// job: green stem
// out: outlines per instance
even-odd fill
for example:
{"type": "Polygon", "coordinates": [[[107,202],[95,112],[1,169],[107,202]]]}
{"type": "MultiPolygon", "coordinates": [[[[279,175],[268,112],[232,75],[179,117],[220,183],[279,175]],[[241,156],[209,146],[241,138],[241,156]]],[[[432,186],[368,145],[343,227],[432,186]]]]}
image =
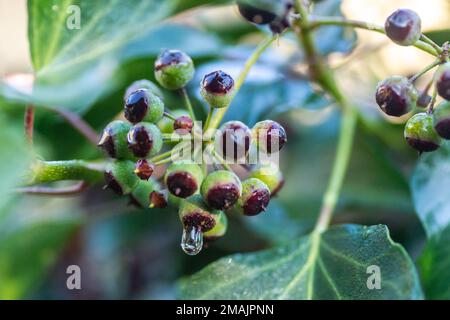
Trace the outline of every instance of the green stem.
{"type": "Polygon", "coordinates": [[[174,115],[167,111],[164,111],[164,117],[165,117],[173,121],[177,120],[176,119],[176,117],[174,115]]]}
{"type": "Polygon", "coordinates": [[[442,63],[441,59],[438,59],[426,67],[421,71],[410,78],[410,81],[413,82],[415,81],[422,76],[434,68],[442,63]]]}
{"type": "Polygon", "coordinates": [[[333,72],[318,54],[314,44],[308,15],[300,0],[296,0],[295,6],[301,17],[294,26],[299,40],[303,45],[310,68],[312,78],[327,92],[335,99],[342,108],[343,115],[342,116],[340,132],[336,156],[333,167],[329,183],[323,199],[321,208],[315,229],[315,232],[323,232],[328,228],[344,181],[348,166],[352,149],[353,141],[356,129],[357,117],[358,113],[354,108],[350,106],[346,98],[342,93],[335,80],[333,72]]]}
{"type": "Polygon", "coordinates": [[[196,120],[195,114],[193,108],[188,94],[185,88],[183,87],[184,88],[180,89],[180,92],[182,96],[187,109],[190,115],[192,120],[195,122],[196,120]]]}
{"type": "Polygon", "coordinates": [[[431,39],[424,34],[421,35],[421,40],[426,43],[430,45],[435,49],[437,53],[441,54],[443,51],[444,50],[431,39]]]}
{"type": "Polygon", "coordinates": [[[161,154],[157,155],[150,159],[148,160],[152,163],[154,163],[164,159],[169,158],[172,156],[172,150],[170,150],[161,154]]]}
{"type": "MultiPolygon", "coordinates": [[[[311,20],[308,26],[310,30],[312,30],[321,26],[340,26],[356,28],[363,29],[376,32],[382,34],[386,34],[383,27],[375,24],[364,22],[365,21],[352,20],[340,17],[321,17],[315,16],[310,18],[311,20]]],[[[416,47],[434,56],[438,56],[442,49],[439,51],[433,46],[426,42],[419,40],[413,45],[416,47]]]]}
{"type": "MultiPolygon", "coordinates": [[[[261,43],[255,50],[249,58],[245,64],[244,68],[241,72],[235,83],[235,89],[231,100],[233,100],[236,95],[239,91],[243,84],[249,72],[252,67],[258,60],[262,54],[277,38],[277,36],[270,36],[261,43]]],[[[229,107],[217,109],[211,117],[210,121],[208,122],[208,126],[205,126],[205,133],[209,129],[217,129],[229,107]]]]}
{"type": "Polygon", "coordinates": [[[103,174],[105,170],[106,162],[92,162],[81,160],[70,160],[66,161],[38,161],[32,168],[31,177],[27,184],[39,184],[67,180],[80,180],[92,183],[100,181],[103,179],[103,174]]]}
{"type": "Polygon", "coordinates": [[[330,223],[332,215],[336,205],[344,180],[350,158],[357,121],[357,113],[355,109],[351,108],[344,108],[341,124],[336,156],[328,186],[323,199],[322,206],[315,229],[316,231],[321,232],[325,231],[330,223]]]}

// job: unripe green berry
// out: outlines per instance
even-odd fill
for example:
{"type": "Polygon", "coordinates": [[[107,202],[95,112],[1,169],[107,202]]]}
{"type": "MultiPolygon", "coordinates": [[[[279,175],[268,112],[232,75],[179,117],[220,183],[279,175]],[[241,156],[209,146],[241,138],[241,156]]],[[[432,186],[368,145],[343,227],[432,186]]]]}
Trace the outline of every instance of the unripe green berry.
{"type": "Polygon", "coordinates": [[[251,178],[255,178],[260,180],[265,183],[268,187],[271,193],[271,197],[274,197],[280,191],[284,184],[284,178],[281,171],[280,171],[278,166],[273,163],[269,163],[265,164],[261,164],[255,167],[251,172],[249,176],[251,178]]]}
{"type": "Polygon", "coordinates": [[[434,127],[439,136],[447,140],[450,140],[450,101],[443,101],[434,109],[433,114],[434,127]]]}
{"type": "Polygon", "coordinates": [[[134,162],[126,160],[114,160],[107,165],[105,172],[105,177],[106,187],[112,190],[119,195],[123,195],[131,193],[137,185],[139,181],[138,177],[134,173],[134,162]]]}
{"type": "Polygon", "coordinates": [[[250,178],[242,182],[243,192],[242,190],[242,195],[239,199],[235,207],[242,214],[250,216],[253,216],[265,211],[270,201],[270,191],[268,187],[265,183],[258,179],[254,178],[250,178]]]}
{"type": "Polygon", "coordinates": [[[194,195],[190,197],[181,200],[179,210],[179,216],[184,228],[194,227],[200,229],[202,233],[208,232],[214,228],[221,217],[222,212],[218,210],[212,210],[207,207],[200,195],[194,195]]]}
{"type": "Polygon", "coordinates": [[[137,185],[131,193],[130,196],[131,203],[141,208],[146,208],[150,207],[150,197],[151,193],[160,188],[158,184],[155,180],[151,179],[147,181],[141,180],[140,180],[137,185]]]}
{"type": "Polygon", "coordinates": [[[219,215],[218,219],[216,219],[216,223],[214,227],[210,230],[206,232],[203,233],[204,240],[208,241],[212,241],[224,236],[227,230],[228,224],[228,220],[226,215],[224,212],[220,212],[219,215]]]}
{"type": "Polygon", "coordinates": [[[405,127],[404,136],[410,146],[420,152],[430,152],[438,149],[441,143],[441,140],[433,126],[433,116],[427,113],[418,113],[409,119],[405,127]]]}
{"type": "Polygon", "coordinates": [[[169,192],[177,197],[186,198],[198,192],[203,180],[203,171],[197,164],[191,163],[180,162],[178,163],[174,163],[167,168],[164,180],[169,192]]]}
{"type": "Polygon", "coordinates": [[[421,22],[420,18],[417,13],[411,10],[407,9],[399,9],[392,14],[388,17],[385,23],[385,28],[386,34],[391,40],[400,45],[405,46],[413,45],[420,39],[421,35],[421,22]]]}
{"type": "Polygon", "coordinates": [[[416,105],[418,98],[418,93],[414,86],[406,77],[400,76],[392,76],[378,83],[376,91],[376,101],[382,111],[388,115],[398,117],[406,114],[412,110],[416,105]]]}
{"type": "Polygon", "coordinates": [[[166,50],[159,55],[155,63],[155,77],[162,87],[171,90],[177,90],[186,86],[189,81],[193,78],[195,70],[193,62],[189,56],[183,52],[178,50],[166,50]]]}
{"type": "Polygon", "coordinates": [[[252,134],[256,144],[261,149],[265,152],[269,153],[280,151],[283,147],[287,141],[287,135],[284,128],[278,123],[274,121],[270,120],[261,121],[256,123],[252,129],[252,134]]]}
{"type": "Polygon", "coordinates": [[[163,143],[161,132],[157,126],[153,124],[149,123],[142,122],[137,124],[132,127],[127,136],[128,146],[129,148],[136,157],[143,158],[157,154],[161,150],[163,143]]]}
{"type": "Polygon", "coordinates": [[[447,100],[450,100],[450,62],[447,62],[439,67],[437,71],[435,76],[436,78],[436,86],[438,94],[443,98],[447,100]]]}
{"type": "Polygon", "coordinates": [[[134,82],[130,85],[126,89],[124,97],[124,101],[127,101],[126,100],[130,94],[136,91],[141,89],[145,89],[159,97],[161,100],[165,97],[164,96],[162,92],[158,87],[156,84],[149,80],[145,79],[141,79],[134,82]]]}
{"type": "Polygon", "coordinates": [[[109,157],[117,159],[133,159],[134,156],[128,147],[127,140],[127,135],[132,126],[128,123],[120,120],[116,120],[108,124],[104,129],[98,145],[109,157]]]}
{"type": "Polygon", "coordinates": [[[209,174],[202,183],[201,189],[201,193],[208,206],[214,209],[221,210],[226,210],[231,208],[238,200],[242,194],[242,185],[240,179],[233,172],[224,170],[219,170],[209,174]]]}
{"type": "Polygon", "coordinates": [[[163,116],[164,112],[164,103],[158,96],[146,89],[139,89],[129,94],[125,100],[124,113],[125,118],[129,121],[134,124],[142,121],[155,123],[159,121],[163,116]]]}
{"type": "Polygon", "coordinates": [[[201,83],[201,95],[210,106],[212,108],[223,108],[228,107],[231,102],[235,89],[235,84],[233,78],[228,74],[224,72],[219,70],[208,74],[204,77],[201,83]]]}

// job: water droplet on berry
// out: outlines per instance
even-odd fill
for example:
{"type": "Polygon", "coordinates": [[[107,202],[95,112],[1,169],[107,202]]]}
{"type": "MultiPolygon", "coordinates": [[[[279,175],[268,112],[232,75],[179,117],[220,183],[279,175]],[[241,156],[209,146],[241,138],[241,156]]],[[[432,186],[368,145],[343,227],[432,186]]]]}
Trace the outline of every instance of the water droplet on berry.
{"type": "Polygon", "coordinates": [[[184,252],[189,255],[196,255],[202,250],[203,244],[203,234],[200,226],[188,226],[184,228],[182,237],[181,246],[184,252]]]}

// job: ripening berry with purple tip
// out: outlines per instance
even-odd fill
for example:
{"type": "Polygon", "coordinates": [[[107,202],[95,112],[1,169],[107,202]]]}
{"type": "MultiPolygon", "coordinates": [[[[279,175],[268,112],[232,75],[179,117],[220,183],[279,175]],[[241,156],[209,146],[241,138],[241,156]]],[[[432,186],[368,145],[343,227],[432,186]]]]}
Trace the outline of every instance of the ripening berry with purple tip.
{"type": "Polygon", "coordinates": [[[121,195],[130,194],[134,189],[137,185],[139,181],[138,177],[133,173],[134,169],[134,164],[132,161],[124,160],[115,160],[107,165],[104,175],[106,184],[105,187],[106,188],[113,190],[116,194],[121,195]]]}
{"type": "Polygon", "coordinates": [[[439,136],[447,140],[450,140],[450,101],[443,101],[434,109],[433,114],[434,127],[439,136]]]}
{"type": "Polygon", "coordinates": [[[204,77],[201,83],[201,95],[210,106],[212,108],[223,108],[228,107],[231,102],[234,93],[235,87],[235,83],[233,78],[228,74],[220,70],[208,74],[204,77]]]}
{"type": "Polygon", "coordinates": [[[270,154],[271,153],[280,151],[284,146],[287,141],[287,135],[285,129],[278,123],[274,121],[270,120],[267,120],[256,123],[252,130],[252,134],[254,139],[258,146],[258,148],[270,154]]]}
{"type": "Polygon", "coordinates": [[[416,105],[418,97],[418,93],[414,86],[406,77],[400,76],[392,76],[379,83],[376,89],[376,102],[385,114],[398,117],[409,113],[416,105]]]}
{"type": "Polygon", "coordinates": [[[264,163],[256,166],[252,169],[250,173],[249,178],[255,178],[265,183],[268,187],[271,193],[271,197],[276,196],[278,192],[283,188],[285,180],[282,173],[278,166],[274,163],[264,163]]]}
{"type": "Polygon", "coordinates": [[[127,141],[127,135],[131,127],[129,123],[119,120],[115,120],[117,121],[113,121],[106,126],[98,143],[98,147],[104,151],[109,157],[117,159],[132,159],[135,157],[128,148],[127,141]]]}
{"type": "Polygon", "coordinates": [[[170,90],[177,90],[185,87],[188,83],[193,78],[195,70],[192,59],[184,52],[177,50],[165,50],[160,54],[155,62],[154,71],[155,69],[155,77],[161,86],[170,90]]]}
{"type": "Polygon", "coordinates": [[[425,112],[416,114],[407,121],[404,132],[404,136],[410,146],[420,152],[430,152],[440,148],[441,140],[433,125],[433,116],[425,112]]]}
{"type": "Polygon", "coordinates": [[[244,161],[249,151],[252,135],[251,131],[245,124],[240,121],[230,121],[225,123],[220,127],[218,131],[218,135],[216,136],[215,145],[216,152],[224,159],[229,161],[240,162],[244,161]]]}
{"type": "Polygon", "coordinates": [[[436,73],[436,86],[438,94],[443,98],[447,100],[450,100],[450,62],[448,62],[440,66],[436,73]]]}
{"type": "Polygon", "coordinates": [[[209,174],[204,180],[201,187],[201,193],[208,206],[214,209],[221,210],[227,210],[234,206],[242,194],[242,185],[240,180],[234,172],[223,170],[219,170],[209,174]]]}
{"type": "Polygon", "coordinates": [[[265,211],[269,204],[271,195],[270,191],[268,187],[265,183],[258,179],[254,178],[250,178],[242,182],[242,189],[243,187],[242,195],[239,199],[235,207],[240,213],[248,216],[252,216],[257,215],[265,211]]]}
{"type": "Polygon", "coordinates": [[[181,200],[179,210],[179,216],[184,228],[194,227],[199,228],[202,233],[208,232],[214,228],[216,224],[222,213],[221,211],[208,208],[200,195],[194,195],[186,199],[181,200]]]}
{"type": "Polygon", "coordinates": [[[156,95],[148,90],[144,89],[139,89],[129,94],[125,100],[124,111],[124,115],[127,120],[134,124],[142,121],[155,123],[159,121],[163,116],[164,112],[164,104],[160,98],[156,95]]]}
{"type": "Polygon", "coordinates": [[[154,191],[159,189],[159,185],[157,181],[151,179],[147,181],[140,180],[129,196],[130,198],[130,203],[140,208],[147,208],[151,205],[150,200],[150,196],[154,191]]]}
{"type": "Polygon", "coordinates": [[[156,125],[149,123],[141,122],[132,127],[127,136],[128,146],[134,155],[139,158],[145,158],[157,154],[161,149],[163,145],[162,135],[159,129],[156,125]]]}
{"type": "Polygon", "coordinates": [[[196,193],[199,189],[203,180],[203,173],[201,169],[197,164],[180,162],[181,163],[174,163],[167,168],[164,180],[167,187],[170,193],[177,197],[182,198],[186,198],[196,193]]]}
{"type": "Polygon", "coordinates": [[[385,23],[385,28],[386,34],[391,40],[400,45],[405,46],[413,45],[420,39],[421,35],[421,21],[419,15],[415,12],[411,10],[407,9],[399,9],[392,14],[388,17],[385,23]]]}

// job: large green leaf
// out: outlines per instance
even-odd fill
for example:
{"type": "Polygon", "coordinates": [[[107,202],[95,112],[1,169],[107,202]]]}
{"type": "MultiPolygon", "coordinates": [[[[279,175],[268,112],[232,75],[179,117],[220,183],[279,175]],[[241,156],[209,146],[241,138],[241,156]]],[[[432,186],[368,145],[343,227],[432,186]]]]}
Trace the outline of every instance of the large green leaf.
{"type": "Polygon", "coordinates": [[[447,143],[437,151],[429,154],[422,155],[413,174],[411,182],[411,186],[415,208],[423,224],[428,236],[430,237],[441,232],[450,224],[450,147],[447,143]]]}
{"type": "Polygon", "coordinates": [[[240,254],[220,259],[194,275],[181,281],[180,286],[181,297],[189,299],[419,299],[423,297],[415,268],[409,257],[403,248],[391,240],[387,227],[381,225],[369,227],[354,225],[336,226],[322,234],[314,233],[299,239],[286,246],[258,253],[240,254]],[[367,282],[371,273],[367,273],[367,268],[373,265],[379,266],[381,275],[381,289],[368,289],[367,282]]]}
{"type": "MultiPolygon", "coordinates": [[[[0,83],[0,94],[18,102],[49,106],[70,108],[76,111],[82,111],[117,86],[117,70],[125,62],[138,57],[154,55],[169,44],[178,48],[178,43],[173,38],[182,39],[185,44],[189,38],[183,39],[183,33],[172,29],[171,35],[167,36],[168,30],[161,30],[161,22],[172,14],[191,7],[206,4],[219,4],[224,1],[196,1],[184,2],[180,0],[169,0],[165,1],[151,0],[146,1],[132,0],[128,1],[108,0],[89,1],[85,0],[66,0],[56,3],[51,0],[28,0],[30,52],[35,71],[36,79],[32,95],[13,90],[0,83]],[[79,12],[80,29],[70,25],[79,12]]],[[[200,46],[197,39],[191,45],[192,51],[207,50],[216,42],[204,38],[200,46]]]]}
{"type": "Polygon", "coordinates": [[[450,299],[450,249],[449,244],[450,232],[450,146],[446,142],[438,151],[422,156],[412,177],[411,184],[415,208],[422,222],[428,237],[428,243],[420,260],[425,292],[428,298],[439,299],[450,299]]]}

